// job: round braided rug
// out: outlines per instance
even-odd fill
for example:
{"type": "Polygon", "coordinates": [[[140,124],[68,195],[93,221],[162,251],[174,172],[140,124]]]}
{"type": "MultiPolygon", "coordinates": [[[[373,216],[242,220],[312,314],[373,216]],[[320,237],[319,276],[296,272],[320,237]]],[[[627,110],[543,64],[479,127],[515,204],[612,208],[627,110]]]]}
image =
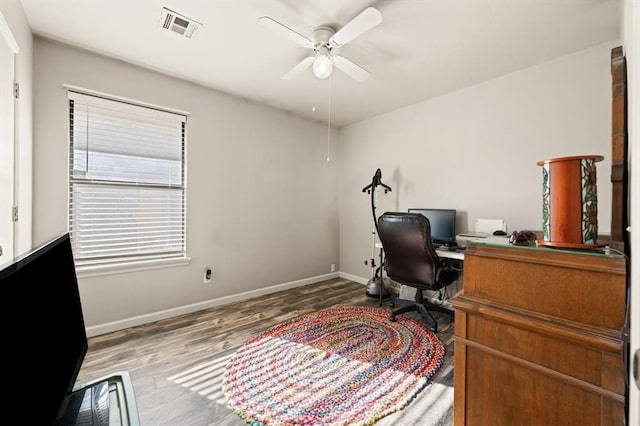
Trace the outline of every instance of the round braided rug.
{"type": "Polygon", "coordinates": [[[298,317],[271,328],[247,341],[228,361],[223,379],[223,389],[229,406],[248,423],[255,425],[366,425],[403,408],[426,386],[427,382],[440,367],[444,354],[444,346],[430,330],[419,322],[403,315],[397,316],[395,323],[389,320],[389,311],[382,308],[340,305],[298,317]]]}

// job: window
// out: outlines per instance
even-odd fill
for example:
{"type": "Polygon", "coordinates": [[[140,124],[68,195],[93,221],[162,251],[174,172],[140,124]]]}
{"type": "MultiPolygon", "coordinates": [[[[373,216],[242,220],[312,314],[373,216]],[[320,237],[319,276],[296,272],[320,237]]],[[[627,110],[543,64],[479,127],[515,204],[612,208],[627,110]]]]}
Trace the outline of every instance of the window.
{"type": "Polygon", "coordinates": [[[137,261],[182,257],[186,256],[185,241],[185,145],[186,119],[185,115],[73,91],[69,91],[70,134],[69,201],[69,228],[77,266],[114,264],[137,261]]]}

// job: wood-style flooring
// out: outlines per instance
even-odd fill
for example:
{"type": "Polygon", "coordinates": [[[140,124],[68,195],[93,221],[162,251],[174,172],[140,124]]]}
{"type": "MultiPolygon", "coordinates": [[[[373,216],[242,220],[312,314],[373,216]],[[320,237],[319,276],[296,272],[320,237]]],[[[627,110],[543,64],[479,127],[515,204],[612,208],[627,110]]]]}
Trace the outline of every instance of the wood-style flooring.
{"type": "MultiPolygon", "coordinates": [[[[221,391],[221,381],[226,361],[245,341],[270,327],[297,316],[338,304],[379,306],[379,298],[367,297],[364,285],[343,279],[335,279],[254,298],[246,301],[232,303],[132,328],[90,338],[88,351],[77,380],[79,384],[126,370],[132,379],[140,420],[143,426],[168,426],[245,425],[244,421],[228,407],[221,391]]],[[[446,353],[443,364],[424,390],[404,409],[379,420],[375,425],[452,425],[453,385],[453,324],[445,315],[434,312],[434,316],[438,322],[437,335],[444,344],[446,353]]],[[[403,314],[427,323],[416,312],[403,314]]],[[[383,307],[390,309],[391,298],[383,301],[383,307]]]]}

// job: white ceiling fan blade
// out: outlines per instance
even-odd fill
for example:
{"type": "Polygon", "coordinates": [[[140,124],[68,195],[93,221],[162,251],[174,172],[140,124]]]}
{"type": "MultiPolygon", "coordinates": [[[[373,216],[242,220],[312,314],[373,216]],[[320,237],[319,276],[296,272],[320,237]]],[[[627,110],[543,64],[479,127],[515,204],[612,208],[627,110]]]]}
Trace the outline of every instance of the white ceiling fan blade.
{"type": "Polygon", "coordinates": [[[367,80],[372,74],[365,70],[353,62],[340,55],[333,55],[333,61],[335,66],[355,80],[359,82],[363,82],[367,80]]]}
{"type": "Polygon", "coordinates": [[[280,33],[294,42],[298,44],[308,48],[312,48],[314,43],[308,38],[284,25],[276,21],[271,18],[266,16],[261,16],[263,17],[258,18],[258,22],[265,27],[270,28],[280,33]]]}
{"type": "Polygon", "coordinates": [[[344,45],[382,22],[382,15],[380,11],[373,7],[368,7],[343,27],[330,37],[329,42],[332,47],[339,47],[344,45]]]}
{"type": "Polygon", "coordinates": [[[281,78],[285,80],[290,80],[294,78],[313,64],[315,58],[312,56],[305,58],[295,66],[281,78]]]}

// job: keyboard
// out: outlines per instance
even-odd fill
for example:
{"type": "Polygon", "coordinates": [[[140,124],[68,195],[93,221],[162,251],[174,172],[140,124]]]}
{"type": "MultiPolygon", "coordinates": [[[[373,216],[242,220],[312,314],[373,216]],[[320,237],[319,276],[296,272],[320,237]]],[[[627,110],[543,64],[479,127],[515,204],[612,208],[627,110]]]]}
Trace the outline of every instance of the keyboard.
{"type": "Polygon", "coordinates": [[[448,251],[459,252],[464,251],[466,248],[466,246],[447,246],[443,245],[439,247],[438,246],[438,250],[448,251]]]}
{"type": "Polygon", "coordinates": [[[436,250],[443,251],[461,252],[464,251],[466,248],[466,246],[453,246],[439,245],[441,246],[435,248],[438,249],[436,250]]]}

